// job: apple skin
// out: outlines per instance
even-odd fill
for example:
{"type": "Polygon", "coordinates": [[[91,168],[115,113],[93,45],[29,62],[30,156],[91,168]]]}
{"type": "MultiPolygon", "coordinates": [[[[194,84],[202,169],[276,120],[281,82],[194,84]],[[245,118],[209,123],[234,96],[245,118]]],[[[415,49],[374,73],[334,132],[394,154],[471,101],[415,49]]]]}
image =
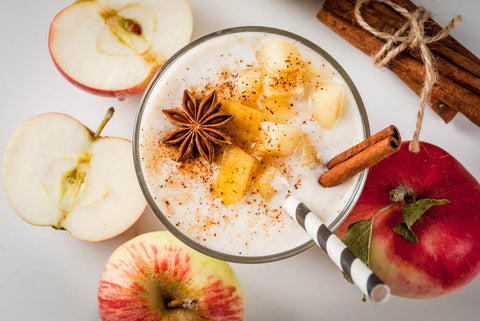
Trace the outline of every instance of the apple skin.
{"type": "Polygon", "coordinates": [[[222,320],[235,321],[243,319],[243,296],[240,284],[233,271],[227,263],[204,255],[193,250],[175,238],[169,231],[158,231],[143,234],[125,243],[115,250],[109,259],[103,271],[99,285],[98,294],[99,313],[103,321],[140,320],[222,320]],[[198,310],[180,309],[170,309],[165,306],[165,301],[174,299],[178,300],[196,298],[200,301],[198,310]]]}
{"type": "Polygon", "coordinates": [[[399,151],[370,168],[364,189],[354,209],[335,233],[343,239],[349,225],[360,220],[368,219],[378,210],[390,204],[389,192],[404,182],[415,191],[416,198],[447,199],[451,203],[431,207],[411,228],[419,238],[419,243],[412,243],[393,231],[393,227],[402,221],[401,212],[402,208],[401,204],[380,213],[374,219],[371,242],[370,267],[391,289],[391,294],[411,298],[432,298],[447,295],[465,286],[480,273],[480,184],[455,158],[442,149],[429,143],[421,142],[419,153],[413,153],[408,150],[408,142],[404,142],[399,151]]]}

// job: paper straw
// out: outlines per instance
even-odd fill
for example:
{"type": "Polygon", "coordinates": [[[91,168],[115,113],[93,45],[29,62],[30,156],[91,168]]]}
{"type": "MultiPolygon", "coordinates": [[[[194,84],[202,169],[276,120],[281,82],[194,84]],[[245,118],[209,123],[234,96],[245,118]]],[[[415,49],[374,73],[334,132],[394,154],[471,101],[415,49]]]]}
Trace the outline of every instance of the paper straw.
{"type": "Polygon", "coordinates": [[[385,284],[358,258],[349,249],[334,233],[332,233],[319,217],[312,212],[301,202],[290,196],[283,203],[288,214],[306,231],[319,247],[323,249],[334,263],[341,269],[368,298],[374,302],[384,302],[389,298],[390,292],[389,287],[385,284]]]}

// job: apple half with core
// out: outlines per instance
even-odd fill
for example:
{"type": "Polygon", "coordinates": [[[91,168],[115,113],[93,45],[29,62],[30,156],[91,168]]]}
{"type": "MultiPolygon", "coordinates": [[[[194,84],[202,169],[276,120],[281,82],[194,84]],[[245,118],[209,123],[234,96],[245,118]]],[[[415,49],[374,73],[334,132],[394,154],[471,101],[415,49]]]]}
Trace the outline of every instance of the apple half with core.
{"type": "Polygon", "coordinates": [[[207,256],[195,251],[178,240],[170,233],[166,231],[158,231],[143,234],[125,243],[115,250],[109,259],[103,271],[99,285],[98,294],[99,313],[103,321],[142,320],[158,321],[163,320],[178,321],[208,320],[212,321],[221,320],[235,321],[243,319],[243,296],[241,286],[231,267],[225,262],[207,256]]]}
{"type": "Polygon", "coordinates": [[[480,272],[480,184],[453,156],[437,146],[424,142],[420,142],[420,151],[416,153],[408,151],[409,142],[403,142],[400,150],[370,168],[364,189],[353,210],[336,232],[353,251],[368,264],[378,277],[390,286],[392,294],[412,298],[431,298],[446,295],[463,287],[475,278],[480,272]]]}
{"type": "Polygon", "coordinates": [[[103,128],[114,113],[111,107],[96,133],[92,132],[74,118],[60,113],[48,113],[37,116],[26,121],[18,128],[10,139],[4,156],[2,170],[4,189],[14,210],[23,220],[34,225],[51,226],[57,229],[64,229],[80,240],[95,242],[111,238],[128,229],[141,215],[146,207],[146,202],[137,181],[133,162],[131,142],[125,139],[114,137],[99,137],[103,128]]]}
{"type": "Polygon", "coordinates": [[[51,23],[49,35],[49,50],[55,64],[63,75],[71,82],[92,93],[121,98],[142,93],[155,73],[168,58],[190,41],[193,24],[192,13],[188,0],[80,0],[62,10],[51,23]]]}

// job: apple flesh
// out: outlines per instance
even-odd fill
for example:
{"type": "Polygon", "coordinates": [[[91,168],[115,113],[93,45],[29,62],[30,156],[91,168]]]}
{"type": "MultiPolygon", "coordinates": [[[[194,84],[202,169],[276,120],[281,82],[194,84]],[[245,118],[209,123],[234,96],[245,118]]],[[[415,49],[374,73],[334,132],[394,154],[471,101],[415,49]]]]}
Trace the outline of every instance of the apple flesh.
{"type": "Polygon", "coordinates": [[[95,134],[74,118],[60,113],[50,113],[39,115],[23,123],[15,132],[9,141],[4,155],[2,172],[5,191],[10,202],[15,211],[23,220],[34,225],[54,227],[58,229],[65,229],[78,239],[95,242],[110,238],[126,230],[140,217],[146,206],[146,202],[139,187],[134,168],[132,153],[131,142],[121,138],[98,136],[111,115],[113,108],[95,134]]]}
{"type": "Polygon", "coordinates": [[[84,0],[75,2],[58,13],[51,23],[49,37],[49,50],[55,64],[62,74],[71,82],[92,93],[122,98],[143,92],[150,80],[163,63],[180,48],[189,42],[192,32],[192,14],[188,0],[160,0],[156,1],[138,0],[121,1],[117,0],[84,0]]]}
{"type": "Polygon", "coordinates": [[[143,234],[121,245],[110,257],[103,271],[99,285],[98,294],[98,301],[100,316],[103,321],[138,320],[227,320],[234,321],[243,319],[243,298],[240,284],[233,271],[227,263],[204,255],[193,250],[182,243],[167,231],[159,231],[143,234]],[[169,307],[174,303],[183,301],[199,303],[193,307],[169,307]]]}
{"type": "Polygon", "coordinates": [[[416,153],[410,152],[408,148],[409,142],[404,142],[399,151],[370,168],[364,189],[354,209],[336,232],[339,237],[343,238],[350,223],[368,219],[377,211],[390,204],[389,193],[403,182],[414,191],[416,199],[446,199],[451,203],[430,207],[412,227],[413,232],[418,236],[419,243],[413,243],[393,231],[394,226],[402,221],[401,204],[377,214],[374,219],[371,239],[370,256],[370,267],[391,289],[392,294],[412,298],[431,298],[446,295],[463,287],[475,278],[480,271],[480,184],[453,156],[437,146],[424,142],[420,142],[420,151],[416,153]]]}

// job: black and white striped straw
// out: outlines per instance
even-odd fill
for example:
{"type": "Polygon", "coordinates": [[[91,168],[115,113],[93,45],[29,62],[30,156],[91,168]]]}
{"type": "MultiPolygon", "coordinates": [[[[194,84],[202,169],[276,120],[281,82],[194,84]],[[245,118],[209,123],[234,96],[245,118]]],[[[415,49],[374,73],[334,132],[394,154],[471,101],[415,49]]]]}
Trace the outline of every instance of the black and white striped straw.
{"type": "Polygon", "coordinates": [[[366,296],[374,302],[384,302],[389,298],[390,292],[389,287],[380,280],[360,259],[356,257],[346,245],[333,233],[328,228],[319,217],[309,210],[304,204],[290,195],[285,201],[284,206],[287,212],[310,236],[315,242],[319,246],[325,251],[330,258],[354,283],[366,296]]]}

